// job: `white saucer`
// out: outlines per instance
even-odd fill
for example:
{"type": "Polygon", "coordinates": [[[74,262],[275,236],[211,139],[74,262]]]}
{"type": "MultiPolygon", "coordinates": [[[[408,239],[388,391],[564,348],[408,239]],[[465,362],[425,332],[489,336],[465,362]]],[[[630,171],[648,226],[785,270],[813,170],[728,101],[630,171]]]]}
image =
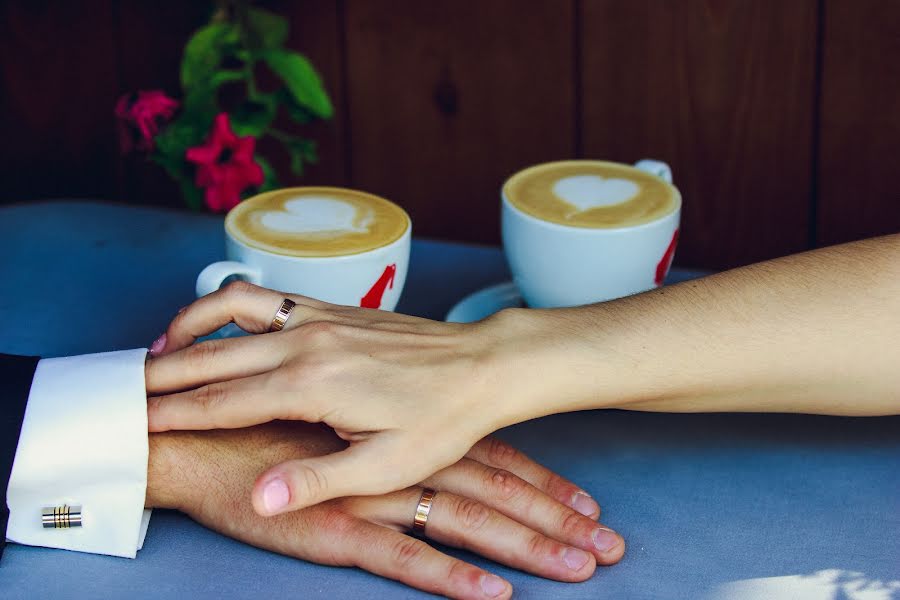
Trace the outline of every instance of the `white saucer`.
{"type": "MultiPolygon", "coordinates": [[[[444,319],[448,322],[455,322],[462,323],[478,321],[487,317],[505,308],[518,307],[524,307],[525,303],[513,281],[506,281],[480,290],[468,295],[451,308],[444,319]]],[[[668,274],[665,281],[666,285],[677,283],[709,275],[710,271],[678,268],[673,268],[668,274]]]]}
{"type": "Polygon", "coordinates": [[[448,322],[466,323],[481,320],[505,308],[518,307],[524,307],[524,302],[516,286],[512,281],[508,281],[488,287],[468,295],[456,304],[448,313],[445,319],[448,322]]]}

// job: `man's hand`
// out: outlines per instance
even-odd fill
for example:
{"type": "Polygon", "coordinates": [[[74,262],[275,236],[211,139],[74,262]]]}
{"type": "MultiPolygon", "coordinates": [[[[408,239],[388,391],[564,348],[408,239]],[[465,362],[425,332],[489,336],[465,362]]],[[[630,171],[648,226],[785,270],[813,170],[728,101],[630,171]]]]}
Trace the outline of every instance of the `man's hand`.
{"type": "MultiPolygon", "coordinates": [[[[403,534],[410,530],[422,487],[416,486],[382,496],[337,499],[275,517],[260,517],[247,500],[259,471],[274,462],[333,453],[347,445],[326,427],[301,423],[275,422],[249,429],[155,434],[150,436],[147,506],[178,509],[210,528],[246,543],[301,559],[329,565],[355,566],[427,591],[457,598],[508,598],[513,590],[508,582],[477,567],[444,554],[420,540],[403,534]]],[[[556,580],[574,582],[590,578],[597,564],[612,564],[620,560],[624,552],[623,538],[595,522],[601,508],[574,484],[540,466],[500,441],[487,439],[474,446],[467,457],[429,478],[421,485],[438,490],[425,530],[428,538],[447,545],[468,549],[510,566],[556,580]]]]}

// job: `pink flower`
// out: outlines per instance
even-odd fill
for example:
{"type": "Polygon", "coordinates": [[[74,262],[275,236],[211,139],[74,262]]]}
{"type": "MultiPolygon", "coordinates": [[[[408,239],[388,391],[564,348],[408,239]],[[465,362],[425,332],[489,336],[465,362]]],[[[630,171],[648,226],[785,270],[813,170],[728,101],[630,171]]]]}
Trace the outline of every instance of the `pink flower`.
{"type": "Polygon", "coordinates": [[[178,102],[168,97],[164,92],[156,90],[125,94],[116,102],[115,113],[119,123],[120,143],[122,151],[127,153],[134,149],[148,151],[154,148],[154,138],[159,131],[160,127],[171,119],[179,106],[178,102]]]}
{"type": "Polygon", "coordinates": [[[227,113],[220,113],[214,119],[212,129],[204,144],[186,149],[186,160],[197,164],[195,182],[198,187],[205,189],[205,202],[212,211],[228,211],[241,201],[240,194],[248,187],[262,185],[264,178],[263,170],[253,159],[255,139],[250,136],[239,138],[232,131],[227,113]]]}

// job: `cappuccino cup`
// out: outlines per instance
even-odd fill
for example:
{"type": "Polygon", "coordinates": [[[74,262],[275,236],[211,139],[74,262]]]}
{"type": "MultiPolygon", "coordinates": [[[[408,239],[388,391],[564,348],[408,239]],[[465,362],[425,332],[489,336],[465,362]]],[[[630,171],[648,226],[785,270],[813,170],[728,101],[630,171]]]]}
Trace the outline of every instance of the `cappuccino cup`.
{"type": "Polygon", "coordinates": [[[268,288],[309,297],[336,304],[393,311],[398,303],[406,278],[409,261],[412,221],[403,209],[386,199],[360,191],[333,187],[296,187],[267,192],[245,200],[230,211],[225,220],[226,260],[208,265],[199,275],[195,283],[198,298],[217,290],[226,280],[237,277],[268,288]]]}
{"type": "Polygon", "coordinates": [[[538,308],[574,306],[609,300],[643,292],[661,285],[671,265],[677,243],[681,208],[681,194],[672,183],[671,169],[663,162],[643,159],[634,165],[592,160],[571,160],[536,165],[513,174],[502,186],[502,236],[504,249],[515,283],[528,306],[538,308]]]}

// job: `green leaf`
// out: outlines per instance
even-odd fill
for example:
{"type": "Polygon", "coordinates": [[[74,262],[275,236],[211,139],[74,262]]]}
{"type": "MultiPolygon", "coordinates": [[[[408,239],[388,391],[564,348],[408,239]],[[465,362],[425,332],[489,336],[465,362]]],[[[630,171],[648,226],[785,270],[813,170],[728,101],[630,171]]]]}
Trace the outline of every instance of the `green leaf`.
{"type": "Polygon", "coordinates": [[[196,210],[202,208],[204,203],[204,190],[197,188],[194,183],[195,169],[193,164],[187,162],[185,155],[188,148],[201,144],[204,140],[209,130],[212,117],[204,121],[183,112],[178,118],[163,129],[155,139],[156,147],[150,158],[164,168],[169,175],[178,183],[187,205],[191,208],[196,210]]]}
{"type": "Polygon", "coordinates": [[[304,159],[309,163],[314,164],[318,162],[318,155],[317,151],[316,142],[312,140],[308,140],[303,155],[304,159]]]}
{"type": "Polygon", "coordinates": [[[241,104],[230,116],[230,120],[234,133],[240,137],[247,136],[259,137],[271,125],[276,113],[276,103],[271,96],[260,95],[256,100],[248,100],[241,104]]]}
{"type": "Polygon", "coordinates": [[[218,69],[227,53],[239,43],[239,34],[232,23],[212,23],[195,32],[188,42],[185,48],[181,66],[181,82],[184,90],[188,90],[199,82],[206,80],[218,69]]]}
{"type": "Polygon", "coordinates": [[[289,25],[287,19],[267,10],[259,8],[249,8],[247,14],[247,26],[250,30],[250,34],[259,44],[263,48],[278,48],[284,45],[288,37],[289,25]]]}
{"type": "Polygon", "coordinates": [[[229,70],[219,70],[214,72],[210,77],[207,83],[207,85],[218,87],[228,82],[238,81],[246,79],[248,75],[245,70],[235,69],[229,70]]]}
{"type": "Polygon", "coordinates": [[[304,163],[313,163],[317,162],[316,150],[314,141],[300,138],[295,138],[283,141],[284,146],[288,153],[290,158],[290,168],[292,173],[298,176],[302,176],[304,169],[304,163]]]}
{"type": "Polygon", "coordinates": [[[299,124],[308,124],[317,118],[310,111],[299,105],[293,97],[290,91],[285,87],[280,87],[274,94],[276,101],[284,105],[286,111],[291,120],[299,124]]]}
{"type": "Polygon", "coordinates": [[[155,137],[156,149],[153,157],[165,167],[174,167],[185,162],[185,151],[190,147],[202,143],[210,123],[198,123],[191,120],[182,115],[179,119],[171,123],[155,137]]]}
{"type": "Polygon", "coordinates": [[[290,169],[293,174],[298,176],[302,176],[304,168],[302,155],[300,152],[289,150],[290,158],[290,169]]]}
{"type": "Polygon", "coordinates": [[[265,61],[269,68],[277,74],[284,82],[293,100],[316,116],[325,119],[330,118],[333,114],[333,108],[330,100],[322,85],[321,79],[309,61],[303,56],[297,53],[278,49],[270,49],[260,53],[260,57],[265,61]]]}

